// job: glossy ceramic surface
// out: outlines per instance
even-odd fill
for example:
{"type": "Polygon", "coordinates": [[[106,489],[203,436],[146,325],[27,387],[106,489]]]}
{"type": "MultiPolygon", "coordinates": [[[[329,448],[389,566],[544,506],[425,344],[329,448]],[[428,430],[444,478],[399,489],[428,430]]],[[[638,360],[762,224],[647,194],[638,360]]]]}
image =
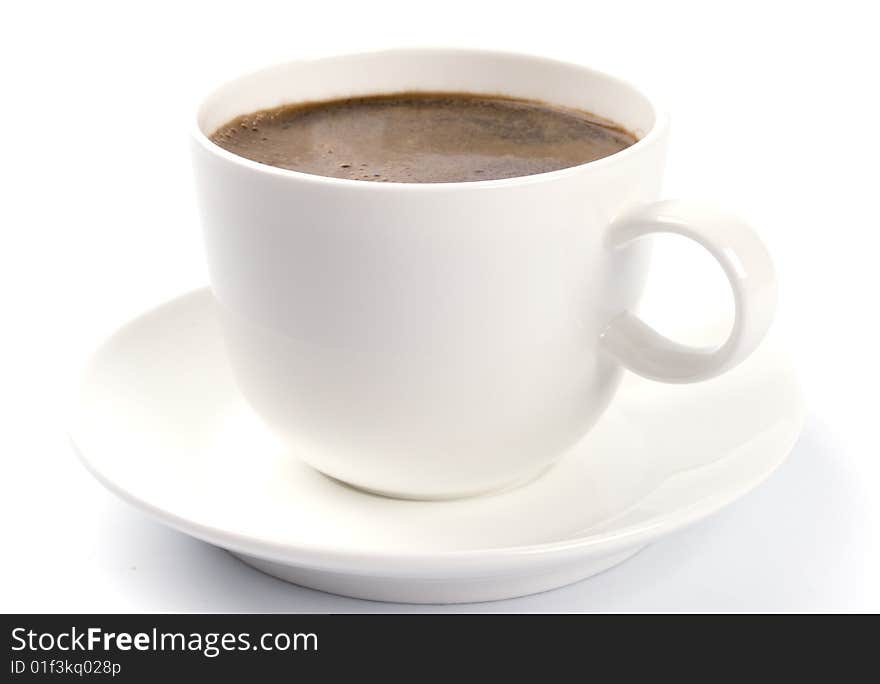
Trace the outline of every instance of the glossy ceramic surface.
{"type": "Polygon", "coordinates": [[[727,213],[678,201],[658,202],[668,134],[667,119],[644,94],[623,81],[584,67],[530,56],[466,50],[399,50],[277,65],[223,85],[204,100],[193,133],[193,156],[212,288],[219,302],[230,361],[243,396],[292,453],[325,473],[368,490],[425,499],[466,496],[507,487],[545,469],[588,432],[612,400],[625,367],[648,377],[674,382],[700,381],[726,371],[747,356],[761,340],[772,318],[776,291],[769,257],[750,227],[727,213]],[[497,93],[585,109],[622,124],[641,137],[635,145],[604,159],[551,173],[482,182],[431,184],[382,183],[328,178],[280,169],[241,158],[210,142],[207,136],[228,118],[284,103],[413,90],[497,93]],[[648,268],[651,234],[673,231],[701,243],[718,261],[730,280],[738,310],[729,340],[717,348],[693,349],[662,337],[630,313],[641,295],[648,268]]]}
{"type": "Polygon", "coordinates": [[[199,290],[163,305],[126,325],[99,349],[88,366],[76,404],[71,435],[82,461],[101,482],[126,500],[178,530],[227,549],[260,570],[309,587],[362,598],[416,602],[452,602],[493,600],[545,590],[588,577],[629,557],[645,545],[708,515],[754,488],[785,459],[800,432],[804,413],[796,377],[781,351],[768,339],[750,359],[721,377],[698,384],[660,384],[628,374],[615,401],[589,435],[538,479],[517,489],[456,501],[403,501],[367,494],[322,475],[295,457],[264,426],[238,392],[225,352],[214,301],[208,290],[199,290]]]}

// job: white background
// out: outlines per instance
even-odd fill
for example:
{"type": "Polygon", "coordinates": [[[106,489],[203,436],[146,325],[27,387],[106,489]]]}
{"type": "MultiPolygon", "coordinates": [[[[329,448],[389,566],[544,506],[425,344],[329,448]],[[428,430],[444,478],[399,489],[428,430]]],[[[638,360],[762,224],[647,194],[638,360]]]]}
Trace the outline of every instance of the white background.
{"type": "MultiPolygon", "coordinates": [[[[3,558],[0,564],[0,611],[280,610],[291,611],[409,611],[417,608],[356,601],[295,587],[257,573],[218,550],[162,527],[117,500],[87,475],[67,444],[65,401],[84,359],[103,336],[137,312],[207,281],[192,190],[186,137],[194,103],[210,85],[252,68],[301,56],[405,45],[497,47],[580,62],[623,76],[657,94],[674,118],[666,195],[708,199],[736,209],[758,228],[776,258],[782,289],[778,323],[801,374],[810,407],[808,424],[788,463],[759,489],[718,515],[651,548],[611,572],[554,592],[505,602],[428,610],[519,611],[761,611],[880,610],[880,449],[878,445],[878,273],[880,169],[877,22],[867,2],[586,2],[446,1],[214,2],[167,3],[20,2],[4,7],[0,36],[0,322],[0,453],[3,558]]],[[[672,240],[659,247],[645,308],[653,318],[707,316],[730,302],[719,276],[703,256],[672,240]]]]}

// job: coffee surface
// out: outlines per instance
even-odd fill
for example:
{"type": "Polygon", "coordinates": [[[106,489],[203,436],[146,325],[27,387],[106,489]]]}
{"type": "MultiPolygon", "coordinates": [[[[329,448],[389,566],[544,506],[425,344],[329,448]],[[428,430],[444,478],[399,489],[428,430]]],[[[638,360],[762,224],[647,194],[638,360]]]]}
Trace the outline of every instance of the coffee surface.
{"type": "Polygon", "coordinates": [[[500,97],[452,93],[405,93],[284,106],[244,115],[224,124],[211,135],[211,140],[228,151],[257,162],[306,173],[339,178],[386,182],[431,183],[489,180],[531,175],[570,167],[610,155],[635,143],[636,137],[614,124],[588,113],[541,103],[500,97]]]}

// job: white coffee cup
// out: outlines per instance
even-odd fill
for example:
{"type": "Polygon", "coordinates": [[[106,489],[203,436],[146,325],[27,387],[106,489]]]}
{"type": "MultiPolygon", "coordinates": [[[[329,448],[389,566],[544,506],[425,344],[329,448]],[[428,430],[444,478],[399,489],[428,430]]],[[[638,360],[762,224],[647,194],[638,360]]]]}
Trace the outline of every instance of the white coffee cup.
{"type": "Polygon", "coordinates": [[[452,498],[496,490],[533,479],[587,433],[612,400],[624,368],[654,380],[678,383],[700,381],[731,369],[758,345],[770,324],[775,305],[775,274],[764,246],[746,224],[724,212],[679,201],[658,201],[667,139],[667,120],[647,97],[623,81],[583,67],[531,56],[467,50],[398,50],[278,65],[231,82],[212,92],[199,109],[194,135],[194,160],[210,276],[235,377],[246,400],[295,455],[326,474],[360,488],[406,498],[452,498]],[[287,103],[414,90],[503,94],[583,109],[616,121],[639,136],[638,143],[609,157],[563,170],[510,179],[438,184],[383,183],[322,177],[268,166],[234,155],[211,142],[207,136],[232,117],[287,103]],[[652,233],[679,233],[703,245],[717,260],[730,281],[737,309],[728,340],[715,350],[690,348],[661,336],[632,313],[645,283],[652,233]]]}

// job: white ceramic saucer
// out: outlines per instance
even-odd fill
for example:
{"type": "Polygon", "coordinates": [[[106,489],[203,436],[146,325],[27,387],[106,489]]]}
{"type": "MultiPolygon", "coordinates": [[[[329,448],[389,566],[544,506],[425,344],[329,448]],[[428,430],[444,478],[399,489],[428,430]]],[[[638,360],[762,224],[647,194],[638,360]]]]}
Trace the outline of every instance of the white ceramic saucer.
{"type": "Polygon", "coordinates": [[[628,376],[610,410],[583,442],[544,475],[526,486],[497,494],[449,502],[417,502],[388,499],[358,491],[322,475],[285,454],[238,395],[225,358],[209,290],[202,289],[167,303],[124,326],[98,350],[88,367],[75,407],[72,438],[85,465],[109,489],[172,527],[226,549],[257,569],[298,584],[343,595],[389,601],[444,603],[500,599],[547,590],[591,576],[634,555],[647,544],[703,518],[754,488],[785,459],[802,427],[803,409],[796,377],[771,340],[738,369],[718,379],[696,385],[664,385],[628,376]]]}

